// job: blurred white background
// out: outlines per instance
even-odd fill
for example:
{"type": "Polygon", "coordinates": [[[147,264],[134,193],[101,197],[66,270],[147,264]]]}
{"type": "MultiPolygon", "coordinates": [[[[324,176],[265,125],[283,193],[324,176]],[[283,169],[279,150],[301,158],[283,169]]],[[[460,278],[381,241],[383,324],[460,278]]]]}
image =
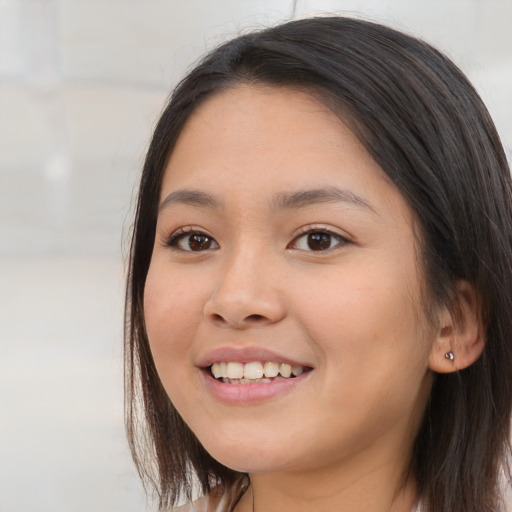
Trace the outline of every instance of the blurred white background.
{"type": "Polygon", "coordinates": [[[123,263],[133,206],[134,189],[152,127],[171,88],[198,57],[221,40],[245,30],[312,13],[335,12],[379,20],[425,38],[449,54],[472,79],[491,111],[510,157],[512,137],[512,0],[217,0],[0,0],[0,512],[141,512],[147,507],[129,455],[123,429],[122,338],[123,263]]]}

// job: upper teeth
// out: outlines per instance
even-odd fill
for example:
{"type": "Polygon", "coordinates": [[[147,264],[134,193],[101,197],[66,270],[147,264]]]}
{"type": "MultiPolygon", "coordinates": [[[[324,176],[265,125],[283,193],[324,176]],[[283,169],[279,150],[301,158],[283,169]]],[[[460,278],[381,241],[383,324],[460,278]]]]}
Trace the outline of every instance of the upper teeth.
{"type": "Polygon", "coordinates": [[[280,375],[285,378],[289,378],[291,375],[298,376],[302,374],[305,369],[301,366],[293,366],[286,363],[264,362],[255,361],[247,363],[233,362],[218,362],[211,365],[211,372],[214,378],[242,379],[242,378],[254,380],[258,379],[276,377],[280,375]]]}

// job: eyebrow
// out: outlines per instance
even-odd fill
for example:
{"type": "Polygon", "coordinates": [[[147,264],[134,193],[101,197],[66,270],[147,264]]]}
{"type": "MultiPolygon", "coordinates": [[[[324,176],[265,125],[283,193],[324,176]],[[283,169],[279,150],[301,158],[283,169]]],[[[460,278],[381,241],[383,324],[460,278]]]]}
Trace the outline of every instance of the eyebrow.
{"type": "Polygon", "coordinates": [[[364,199],[353,192],[348,190],[329,186],[329,187],[307,190],[301,190],[293,192],[280,193],[276,195],[272,203],[273,209],[295,209],[326,203],[346,203],[352,206],[365,208],[377,214],[375,209],[364,199]]]}
{"type": "Polygon", "coordinates": [[[193,206],[212,208],[221,208],[221,202],[213,196],[205,192],[196,190],[181,189],[172,192],[162,201],[159,207],[160,211],[172,204],[183,204],[193,206]]]}
{"type": "MultiPolygon", "coordinates": [[[[352,206],[365,208],[374,213],[378,212],[366,201],[361,197],[349,190],[329,186],[324,188],[301,190],[290,192],[284,192],[276,194],[271,203],[271,207],[276,210],[297,209],[324,203],[346,203],[352,206]]],[[[204,191],[188,189],[180,189],[170,193],[161,203],[159,207],[160,211],[173,204],[183,204],[192,206],[203,207],[214,209],[220,209],[223,205],[216,197],[204,191]]]]}

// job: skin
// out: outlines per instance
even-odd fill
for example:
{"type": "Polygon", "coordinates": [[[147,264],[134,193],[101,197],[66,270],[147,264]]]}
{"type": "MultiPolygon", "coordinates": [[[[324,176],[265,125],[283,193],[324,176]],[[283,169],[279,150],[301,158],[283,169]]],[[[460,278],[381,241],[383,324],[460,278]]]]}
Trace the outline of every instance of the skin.
{"type": "Polygon", "coordinates": [[[155,243],[145,289],[145,317],[151,349],[160,378],[175,407],[211,455],[230,468],[250,474],[252,488],[237,505],[236,512],[256,510],[409,512],[416,498],[415,480],[406,477],[412,444],[432,383],[431,368],[452,371],[452,362],[444,360],[441,351],[451,347],[423,317],[421,302],[422,279],[413,215],[407,203],[347,127],[321,103],[305,93],[284,88],[242,85],[211,97],[193,113],[182,132],[165,170],[155,243]],[[227,403],[210,393],[200,363],[214,348],[267,348],[314,368],[297,386],[272,398],[248,403],[227,403]],[[345,190],[341,199],[283,206],[275,198],[301,190],[345,190]],[[191,250],[188,231],[170,247],[168,241],[180,228],[205,235],[202,250],[191,250]],[[328,250],[311,250],[305,230],[331,234],[328,250]],[[184,189],[208,193],[218,205],[174,197],[168,195],[184,189]]]}

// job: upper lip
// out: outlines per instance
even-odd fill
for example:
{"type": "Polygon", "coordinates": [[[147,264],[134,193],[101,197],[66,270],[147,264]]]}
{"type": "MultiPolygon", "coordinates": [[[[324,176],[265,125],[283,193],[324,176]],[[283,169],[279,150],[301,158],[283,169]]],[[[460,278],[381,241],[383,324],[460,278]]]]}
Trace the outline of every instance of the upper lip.
{"type": "Polygon", "coordinates": [[[286,363],[292,366],[311,367],[313,366],[306,362],[297,360],[273,351],[260,347],[255,346],[251,347],[220,347],[209,352],[199,359],[197,365],[202,368],[206,368],[217,362],[232,362],[247,363],[256,361],[267,362],[286,363]]]}

